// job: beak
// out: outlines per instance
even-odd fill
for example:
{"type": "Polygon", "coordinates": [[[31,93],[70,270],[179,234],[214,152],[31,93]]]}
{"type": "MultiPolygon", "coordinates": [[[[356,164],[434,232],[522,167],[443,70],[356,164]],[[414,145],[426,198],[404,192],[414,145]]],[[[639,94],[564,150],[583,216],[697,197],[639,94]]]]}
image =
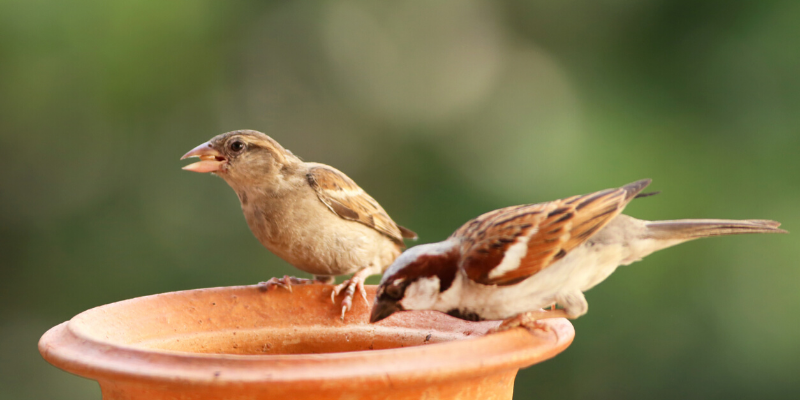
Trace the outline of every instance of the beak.
{"type": "Polygon", "coordinates": [[[375,323],[388,317],[394,313],[398,311],[402,311],[402,307],[401,307],[394,301],[383,299],[376,299],[375,303],[373,306],[370,318],[370,323],[375,323]]]}
{"type": "Polygon", "coordinates": [[[201,159],[201,161],[181,167],[182,169],[200,173],[219,172],[227,161],[221,154],[220,152],[213,148],[210,142],[206,142],[191,150],[181,157],[181,160],[192,157],[197,157],[201,159]]]}

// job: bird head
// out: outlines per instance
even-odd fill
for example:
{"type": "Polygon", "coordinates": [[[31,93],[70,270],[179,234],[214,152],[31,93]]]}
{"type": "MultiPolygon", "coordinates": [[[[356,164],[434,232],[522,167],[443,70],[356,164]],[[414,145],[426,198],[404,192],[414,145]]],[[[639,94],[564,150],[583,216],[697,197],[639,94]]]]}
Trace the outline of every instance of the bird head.
{"type": "Polygon", "coordinates": [[[441,293],[451,288],[458,269],[459,248],[454,241],[447,241],[416,246],[409,249],[399,256],[384,274],[378,289],[371,313],[370,322],[374,323],[386,318],[397,311],[435,309],[441,293]]]}
{"type": "Polygon", "coordinates": [[[281,170],[299,160],[274,140],[261,132],[250,130],[239,130],[221,134],[189,151],[181,159],[193,157],[198,157],[201,161],[184,166],[184,170],[202,173],[213,173],[223,178],[234,188],[252,183],[253,181],[267,179],[271,176],[277,176],[281,170]]]}

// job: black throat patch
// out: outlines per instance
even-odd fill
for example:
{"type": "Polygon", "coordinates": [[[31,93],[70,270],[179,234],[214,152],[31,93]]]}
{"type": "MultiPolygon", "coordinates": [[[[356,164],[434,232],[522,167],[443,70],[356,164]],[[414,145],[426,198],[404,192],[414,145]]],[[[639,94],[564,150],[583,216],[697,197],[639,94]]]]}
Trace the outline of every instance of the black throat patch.
{"type": "Polygon", "coordinates": [[[457,309],[452,309],[447,312],[448,315],[464,320],[476,322],[479,321],[485,320],[477,314],[473,312],[466,311],[457,309]]]}

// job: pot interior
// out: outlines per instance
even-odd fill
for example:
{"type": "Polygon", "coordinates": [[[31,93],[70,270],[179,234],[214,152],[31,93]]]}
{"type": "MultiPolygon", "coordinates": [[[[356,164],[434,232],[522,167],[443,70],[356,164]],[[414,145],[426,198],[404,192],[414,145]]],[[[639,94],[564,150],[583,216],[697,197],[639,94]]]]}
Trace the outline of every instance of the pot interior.
{"type": "Polygon", "coordinates": [[[406,329],[399,327],[379,327],[373,328],[361,326],[340,327],[318,326],[303,326],[293,329],[277,328],[248,329],[215,331],[152,339],[134,344],[143,348],[201,353],[253,355],[276,354],[300,354],[329,353],[387,349],[436,343],[467,338],[464,334],[432,330],[406,329]]]}
{"type": "MultiPolygon", "coordinates": [[[[335,304],[330,299],[331,286],[315,284],[294,287],[292,292],[279,288],[266,291],[257,286],[207,289],[169,293],[132,299],[92,309],[76,316],[69,324],[71,330],[84,338],[114,345],[131,346],[138,348],[196,353],[255,355],[330,353],[387,349],[430,344],[465,339],[475,335],[482,335],[499,322],[467,322],[436,312],[400,312],[374,325],[368,322],[370,306],[358,296],[353,307],[341,321],[340,297],[335,304]]],[[[375,292],[375,286],[367,286],[368,298],[371,305],[375,292]]]]}

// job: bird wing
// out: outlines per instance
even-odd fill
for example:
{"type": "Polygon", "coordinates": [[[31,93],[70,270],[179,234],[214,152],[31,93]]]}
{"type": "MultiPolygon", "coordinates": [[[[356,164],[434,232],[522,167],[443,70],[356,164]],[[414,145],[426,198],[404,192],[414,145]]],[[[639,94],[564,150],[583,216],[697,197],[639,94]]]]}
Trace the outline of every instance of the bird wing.
{"type": "Polygon", "coordinates": [[[456,231],[452,236],[462,241],[462,260],[460,266],[471,280],[483,284],[507,285],[521,281],[548,267],[565,256],[573,249],[586,241],[620,213],[633,198],[651,182],[648,178],[619,188],[605,190],[540,204],[513,206],[486,213],[467,223],[456,231]]]}
{"type": "Polygon", "coordinates": [[[332,167],[322,164],[311,163],[312,165],[307,174],[307,178],[310,185],[315,191],[318,197],[330,210],[343,219],[357,221],[378,231],[400,244],[403,245],[403,238],[416,238],[416,234],[406,228],[398,226],[378,203],[351,179],[343,173],[332,167]]]}

